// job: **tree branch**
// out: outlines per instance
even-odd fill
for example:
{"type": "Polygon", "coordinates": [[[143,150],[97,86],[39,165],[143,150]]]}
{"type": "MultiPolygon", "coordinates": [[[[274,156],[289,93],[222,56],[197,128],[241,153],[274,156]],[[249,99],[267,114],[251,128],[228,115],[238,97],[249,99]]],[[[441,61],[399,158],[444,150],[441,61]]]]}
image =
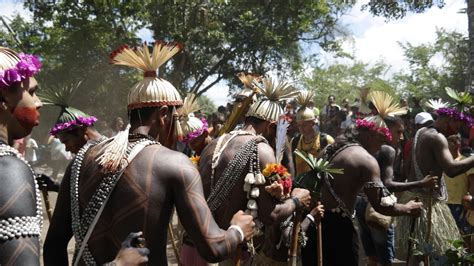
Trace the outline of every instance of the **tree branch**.
{"type": "Polygon", "coordinates": [[[196,91],[196,95],[199,96],[206,92],[208,90],[213,86],[219,82],[221,79],[222,81],[223,75],[219,74],[218,78],[208,85],[202,89],[198,91],[197,89],[196,91]]]}

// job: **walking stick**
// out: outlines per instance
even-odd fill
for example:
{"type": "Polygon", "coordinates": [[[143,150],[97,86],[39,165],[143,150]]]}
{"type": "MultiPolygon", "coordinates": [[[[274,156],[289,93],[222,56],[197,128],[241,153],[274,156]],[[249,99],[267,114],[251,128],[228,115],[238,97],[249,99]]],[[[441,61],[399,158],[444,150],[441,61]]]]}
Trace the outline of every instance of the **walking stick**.
{"type": "Polygon", "coordinates": [[[290,266],[296,266],[297,264],[297,260],[298,242],[298,238],[300,230],[300,216],[298,212],[296,212],[293,218],[293,227],[291,239],[290,251],[290,266]]]}
{"type": "MultiPolygon", "coordinates": [[[[428,214],[428,222],[427,229],[426,240],[428,244],[430,243],[432,227],[432,206],[433,200],[432,202],[433,193],[433,189],[430,189],[428,201],[428,211],[427,216],[428,214]]],[[[425,265],[430,265],[429,254],[425,256],[425,265]]]]}
{"type": "Polygon", "coordinates": [[[175,239],[171,222],[169,223],[168,224],[168,229],[169,233],[173,248],[175,256],[178,262],[179,265],[180,263],[179,253],[175,242],[175,239]]]}
{"type": "Polygon", "coordinates": [[[239,244],[237,247],[236,255],[234,259],[235,266],[240,266],[241,264],[242,249],[239,244]]]}
{"type": "MultiPolygon", "coordinates": [[[[323,258],[322,239],[322,226],[321,219],[319,219],[317,226],[317,248],[318,246],[317,253],[318,261],[317,265],[319,266],[323,266],[323,258]]],[[[321,203],[322,202],[318,201],[317,205],[320,205],[321,203]]]]}
{"type": "Polygon", "coordinates": [[[49,200],[49,196],[48,191],[44,190],[41,190],[43,197],[45,205],[47,215],[48,219],[48,221],[51,221],[52,214],[52,210],[51,205],[49,200]]]}
{"type": "MultiPolygon", "coordinates": [[[[417,217],[413,217],[411,221],[409,235],[408,243],[408,247],[406,261],[406,265],[409,265],[409,260],[411,256],[412,248],[413,243],[412,242],[413,235],[415,227],[417,217]]],[[[419,202],[419,198],[417,196],[415,199],[416,202],[419,202]]]]}

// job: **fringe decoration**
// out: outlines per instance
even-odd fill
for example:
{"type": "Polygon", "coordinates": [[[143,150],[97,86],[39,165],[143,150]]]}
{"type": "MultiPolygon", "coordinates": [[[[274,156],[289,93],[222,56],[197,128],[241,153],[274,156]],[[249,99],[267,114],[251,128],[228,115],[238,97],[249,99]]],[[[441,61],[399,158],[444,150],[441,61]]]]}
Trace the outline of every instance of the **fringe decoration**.
{"type": "Polygon", "coordinates": [[[142,47],[131,48],[126,45],[121,46],[120,48],[111,53],[110,58],[110,64],[128,66],[133,67],[145,72],[156,71],[159,67],[165,63],[182,49],[182,45],[176,42],[171,42],[169,43],[161,41],[155,41],[153,51],[150,56],[150,54],[148,46],[146,42],[143,43],[142,47]]]}
{"type": "Polygon", "coordinates": [[[172,115],[172,117],[174,125],[174,134],[175,138],[179,141],[183,141],[184,137],[184,133],[180,124],[179,116],[177,110],[175,109],[177,108],[173,106],[172,115]]]}
{"type": "MultiPolygon", "coordinates": [[[[444,202],[433,199],[432,212],[432,226],[431,241],[429,241],[433,248],[434,255],[443,255],[450,246],[449,241],[459,239],[461,238],[458,228],[454,219],[446,202],[444,202]]],[[[403,204],[417,197],[419,197],[423,204],[424,211],[422,211],[421,216],[417,218],[415,225],[414,236],[419,245],[427,242],[426,238],[428,225],[428,219],[427,215],[428,201],[429,194],[427,193],[422,194],[406,191],[400,197],[399,202],[403,204]]],[[[408,231],[409,231],[412,218],[408,216],[401,216],[396,217],[395,236],[396,245],[398,249],[399,258],[406,260],[406,255],[409,236],[408,231]]]]}
{"type": "Polygon", "coordinates": [[[102,166],[104,173],[112,172],[116,172],[120,170],[126,164],[125,157],[126,152],[128,145],[128,137],[131,125],[129,123],[125,130],[120,132],[106,144],[100,149],[99,154],[102,154],[95,161],[102,166]]]}

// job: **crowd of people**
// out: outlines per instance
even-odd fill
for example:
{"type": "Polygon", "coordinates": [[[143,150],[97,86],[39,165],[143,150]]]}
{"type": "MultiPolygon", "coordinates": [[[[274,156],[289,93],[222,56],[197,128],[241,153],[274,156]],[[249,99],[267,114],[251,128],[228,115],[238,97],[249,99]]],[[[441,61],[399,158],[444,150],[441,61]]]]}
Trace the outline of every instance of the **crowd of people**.
{"type": "MultiPolygon", "coordinates": [[[[34,77],[42,66],[37,57],[0,47],[0,265],[40,265],[40,237],[44,238],[43,265],[68,265],[67,245],[74,236],[75,242],[72,264],[167,265],[166,249],[170,219],[176,213],[183,231],[176,254],[180,265],[315,265],[359,265],[359,241],[367,257],[366,265],[391,265],[397,257],[410,265],[440,261],[450,247],[450,241],[472,233],[474,202],[469,193],[474,193],[474,157],[470,154],[474,143],[474,129],[469,107],[454,97],[450,104],[437,99],[428,100],[424,109],[422,99],[411,98],[398,101],[386,92],[362,88],[357,99],[339,101],[331,94],[319,109],[314,105],[315,94],[311,91],[299,91],[289,83],[253,74],[238,73],[243,89],[234,95],[231,102],[208,117],[202,114],[195,95],[189,94],[183,99],[173,84],[157,76],[158,69],[182,49],[178,43],[155,42],[152,52],[146,44],[133,49],[124,45],[110,55],[111,64],[132,67],[143,72],[143,77],[129,91],[127,103],[128,121],[117,117],[112,126],[72,106],[65,100],[72,90],[36,95],[37,82],[34,77]],[[54,170],[51,177],[35,173],[34,167],[41,164],[44,152],[30,134],[39,121],[39,112],[42,102],[57,105],[61,111],[50,131],[48,156],[70,161],[60,183],[54,170]],[[40,190],[59,192],[46,237],[40,235],[43,218],[40,190]]],[[[466,249],[471,250],[470,238],[466,237],[466,249]]]]}

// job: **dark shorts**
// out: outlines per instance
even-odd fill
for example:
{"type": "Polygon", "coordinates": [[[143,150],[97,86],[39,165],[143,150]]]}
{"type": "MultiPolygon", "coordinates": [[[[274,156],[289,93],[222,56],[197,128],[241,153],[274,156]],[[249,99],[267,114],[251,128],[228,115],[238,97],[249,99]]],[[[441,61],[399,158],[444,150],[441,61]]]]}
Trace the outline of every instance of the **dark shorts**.
{"type": "MultiPolygon", "coordinates": [[[[327,211],[324,218],[322,221],[323,265],[345,266],[358,265],[358,238],[351,218],[341,216],[340,214],[327,211]]],[[[314,266],[317,261],[317,243],[316,238],[317,232],[315,227],[313,224],[308,230],[306,234],[308,238],[307,245],[301,250],[302,260],[302,265],[309,265],[314,266]]]]}
{"type": "Polygon", "coordinates": [[[466,217],[466,212],[464,209],[463,205],[459,204],[447,204],[450,209],[454,219],[461,234],[464,235],[470,234],[474,233],[473,227],[467,222],[466,217]]]}
{"type": "Polygon", "coordinates": [[[383,230],[379,228],[375,228],[367,225],[365,218],[365,212],[367,207],[368,201],[361,197],[358,197],[356,204],[356,213],[357,219],[359,223],[359,231],[361,239],[362,244],[364,249],[365,255],[369,257],[376,257],[378,262],[382,264],[387,264],[393,262],[394,258],[394,228],[392,224],[388,230],[383,230]]]}

